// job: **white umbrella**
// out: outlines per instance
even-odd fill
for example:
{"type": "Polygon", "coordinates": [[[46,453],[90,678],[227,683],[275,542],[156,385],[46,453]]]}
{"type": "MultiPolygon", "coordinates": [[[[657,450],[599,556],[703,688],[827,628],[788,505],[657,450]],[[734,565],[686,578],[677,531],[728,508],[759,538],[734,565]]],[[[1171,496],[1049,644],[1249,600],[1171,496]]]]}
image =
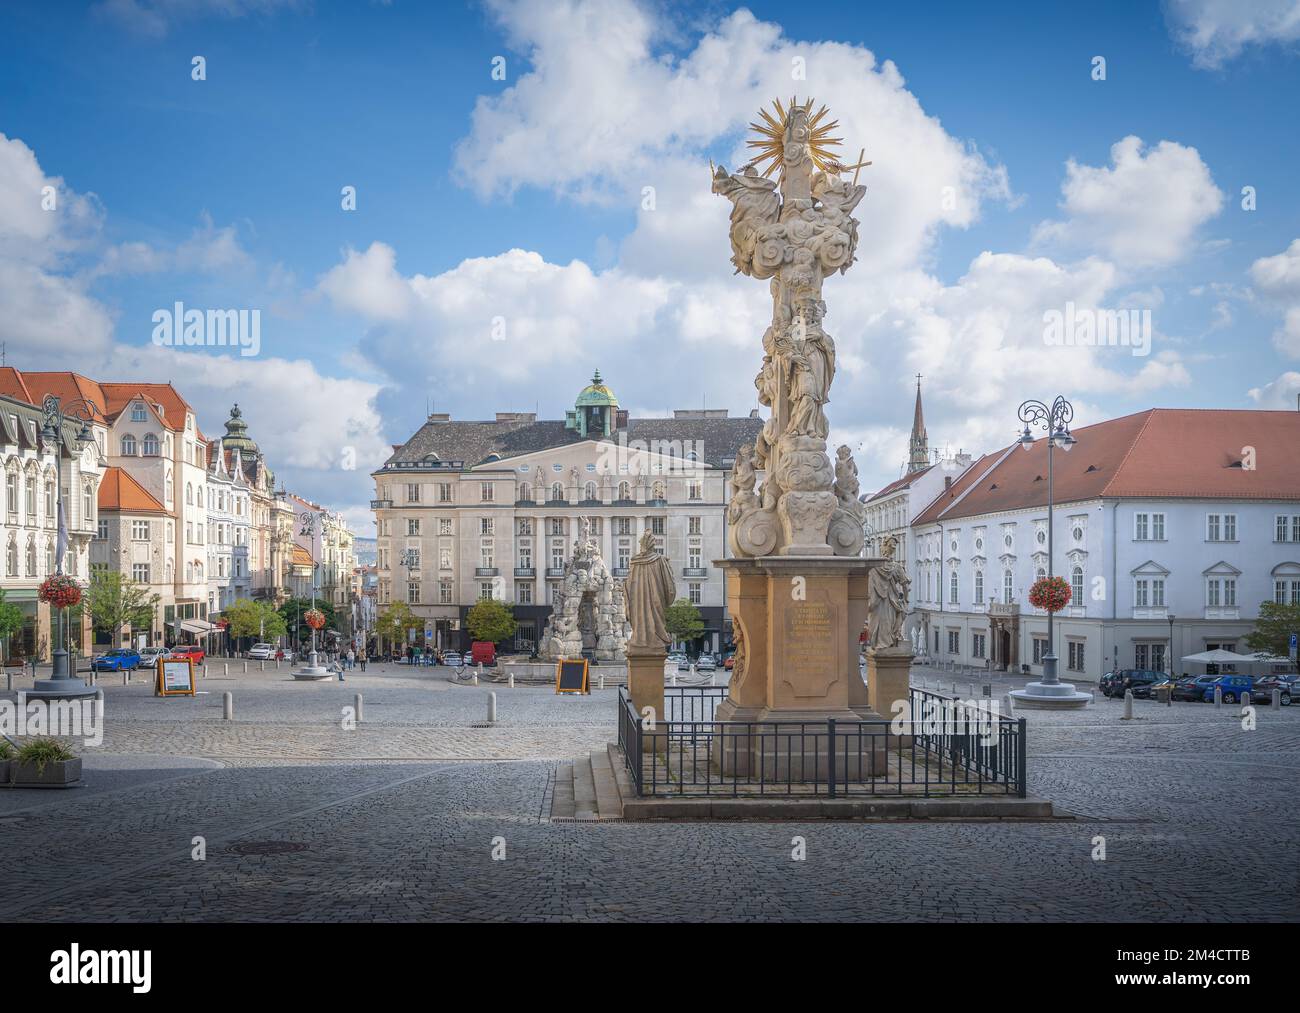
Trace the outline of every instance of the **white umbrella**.
{"type": "Polygon", "coordinates": [[[1180,660],[1184,662],[1218,664],[1243,664],[1253,662],[1257,660],[1254,655],[1243,655],[1221,649],[1213,650],[1185,656],[1180,660]]]}

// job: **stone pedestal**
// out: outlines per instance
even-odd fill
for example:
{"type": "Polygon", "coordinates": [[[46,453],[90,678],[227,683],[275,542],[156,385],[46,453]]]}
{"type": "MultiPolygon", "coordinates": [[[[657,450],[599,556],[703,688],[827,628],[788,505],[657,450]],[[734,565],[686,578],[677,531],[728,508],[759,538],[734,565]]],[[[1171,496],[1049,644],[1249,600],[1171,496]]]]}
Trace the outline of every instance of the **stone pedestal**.
{"type": "MultiPolygon", "coordinates": [[[[867,694],[869,710],[891,719],[901,714],[909,720],[916,720],[917,716],[906,713],[901,707],[910,700],[910,668],[912,660],[911,653],[892,653],[869,648],[867,652],[867,694]]],[[[911,735],[900,737],[899,745],[911,745],[911,735]]]]}
{"type": "Polygon", "coordinates": [[[637,714],[643,718],[648,707],[653,714],[656,728],[653,732],[642,723],[642,753],[664,753],[668,737],[661,725],[664,720],[664,673],[666,652],[635,653],[630,650],[627,657],[628,673],[628,693],[637,714]]]}
{"type": "Polygon", "coordinates": [[[718,721],[751,722],[751,729],[729,727],[723,736],[715,736],[713,761],[724,775],[783,781],[826,780],[830,719],[849,727],[837,729],[837,779],[884,771],[885,740],[842,735],[864,721],[886,720],[871,707],[859,670],[859,637],[867,611],[867,575],[876,561],[851,557],[785,555],[714,561],[728,573],[728,606],[739,641],[728,696],[714,714],[718,721]]]}

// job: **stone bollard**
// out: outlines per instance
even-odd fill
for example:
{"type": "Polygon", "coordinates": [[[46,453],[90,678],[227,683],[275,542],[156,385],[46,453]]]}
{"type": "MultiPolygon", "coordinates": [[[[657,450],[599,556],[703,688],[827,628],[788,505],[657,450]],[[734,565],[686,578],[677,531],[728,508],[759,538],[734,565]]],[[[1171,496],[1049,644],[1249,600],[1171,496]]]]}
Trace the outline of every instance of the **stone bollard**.
{"type": "Polygon", "coordinates": [[[95,699],[98,705],[99,720],[101,724],[103,723],[105,714],[105,699],[103,689],[98,689],[95,696],[95,699]]]}
{"type": "Polygon", "coordinates": [[[508,687],[511,689],[515,688],[515,676],[513,671],[509,673],[508,680],[508,687]]]}
{"type": "Polygon", "coordinates": [[[1133,717],[1133,695],[1131,689],[1126,689],[1124,697],[1124,711],[1123,720],[1131,720],[1133,717]]]}
{"type": "Polygon", "coordinates": [[[1221,709],[1222,705],[1222,687],[1216,684],[1214,690],[1214,705],[1217,709],[1221,709]]]}
{"type": "Polygon", "coordinates": [[[89,685],[93,688],[96,684],[96,678],[97,674],[95,670],[92,669],[89,673],[89,685]]]}
{"type": "Polygon", "coordinates": [[[356,693],[354,697],[355,719],[359,725],[363,720],[363,697],[361,693],[356,693]]]}
{"type": "Polygon", "coordinates": [[[122,682],[123,686],[129,685],[129,680],[130,674],[129,670],[123,669],[122,672],[122,682]]]}
{"type": "Polygon", "coordinates": [[[1003,703],[1007,716],[1010,717],[1014,716],[1014,699],[1009,692],[1003,696],[1003,703]]]}
{"type": "Polygon", "coordinates": [[[471,685],[475,686],[479,686],[479,679],[477,670],[471,670],[471,685]]]}
{"type": "Polygon", "coordinates": [[[278,656],[275,660],[275,664],[276,670],[279,670],[280,666],[280,660],[281,660],[278,656]]]}
{"type": "Polygon", "coordinates": [[[605,689],[605,677],[603,672],[598,677],[598,687],[601,691],[605,689]]]}
{"type": "Polygon", "coordinates": [[[230,690],[223,693],[223,720],[233,720],[234,711],[233,702],[233,694],[230,690]]]}
{"type": "Polygon", "coordinates": [[[677,672],[675,668],[670,675],[669,685],[672,687],[676,687],[677,683],[677,672]]]}
{"type": "Polygon", "coordinates": [[[260,659],[259,664],[259,671],[265,671],[265,661],[260,659]]]}
{"type": "Polygon", "coordinates": [[[497,701],[495,691],[488,692],[487,709],[487,719],[488,723],[495,723],[497,719],[497,701]]]}
{"type": "Polygon", "coordinates": [[[223,675],[228,677],[229,673],[229,663],[226,661],[223,665],[223,675]]]}
{"type": "Polygon", "coordinates": [[[248,671],[248,663],[246,659],[243,663],[243,671],[246,675],[248,671]]]}

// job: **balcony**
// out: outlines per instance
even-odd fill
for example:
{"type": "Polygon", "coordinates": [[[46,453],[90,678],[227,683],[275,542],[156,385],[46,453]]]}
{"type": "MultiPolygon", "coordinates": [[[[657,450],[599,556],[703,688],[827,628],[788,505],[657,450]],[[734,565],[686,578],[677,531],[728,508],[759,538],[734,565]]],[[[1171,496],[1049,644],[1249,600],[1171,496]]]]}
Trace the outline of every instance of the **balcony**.
{"type": "Polygon", "coordinates": [[[531,499],[518,499],[514,502],[516,507],[535,507],[537,504],[535,500],[531,499]]]}
{"type": "Polygon", "coordinates": [[[1240,611],[1238,606],[1207,606],[1205,609],[1205,619],[1210,620],[1236,620],[1240,618],[1240,611]]]}
{"type": "Polygon", "coordinates": [[[647,499],[645,505],[651,507],[667,507],[668,501],[662,498],[650,498],[652,499],[647,499]]]}
{"type": "Polygon", "coordinates": [[[565,571],[563,567],[546,567],[546,577],[562,577],[565,571]]]}
{"type": "Polygon", "coordinates": [[[392,501],[389,499],[372,499],[370,502],[370,507],[372,510],[387,509],[392,509],[392,501]]]}
{"type": "Polygon", "coordinates": [[[545,501],[545,506],[568,506],[569,502],[567,498],[562,498],[560,499],[549,499],[545,501]]]}
{"type": "Polygon", "coordinates": [[[613,506],[620,507],[636,506],[638,502],[634,499],[615,499],[612,504],[613,506]]]}
{"type": "Polygon", "coordinates": [[[683,567],[682,574],[685,577],[694,577],[699,578],[708,576],[708,567],[683,567]]]}
{"type": "Polygon", "coordinates": [[[535,568],[521,566],[519,567],[515,567],[513,572],[515,577],[521,577],[530,578],[535,577],[536,573],[535,568]]]}
{"type": "Polygon", "coordinates": [[[475,577],[495,577],[499,575],[499,568],[495,567],[475,567],[475,577]]]}
{"type": "Polygon", "coordinates": [[[614,577],[619,577],[626,578],[630,572],[628,567],[615,567],[610,570],[614,577]]]}

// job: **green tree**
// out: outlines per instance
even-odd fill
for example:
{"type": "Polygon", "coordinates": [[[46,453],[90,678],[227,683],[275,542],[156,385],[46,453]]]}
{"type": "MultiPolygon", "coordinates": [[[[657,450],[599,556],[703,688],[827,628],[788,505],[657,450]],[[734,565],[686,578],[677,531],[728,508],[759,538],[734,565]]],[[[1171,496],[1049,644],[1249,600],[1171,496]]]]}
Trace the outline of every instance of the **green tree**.
{"type": "MultiPolygon", "coordinates": [[[[290,598],[277,610],[285,623],[287,631],[299,642],[309,641],[311,637],[311,629],[302,617],[313,607],[312,600],[308,598],[290,598]]],[[[332,604],[318,597],[314,606],[325,615],[325,625],[321,631],[334,628],[335,616],[332,604]]]]}
{"type": "Polygon", "coordinates": [[[689,641],[700,637],[704,631],[704,624],[702,616],[697,607],[687,599],[681,598],[673,602],[665,611],[665,628],[677,641],[689,641]]]}
{"type": "Polygon", "coordinates": [[[1300,634],[1300,604],[1281,604],[1271,601],[1265,601],[1260,604],[1259,615],[1255,628],[1246,638],[1246,644],[1253,651],[1265,651],[1275,656],[1286,657],[1289,652],[1290,636],[1294,633],[1300,634]]]}
{"type": "Polygon", "coordinates": [[[394,602],[379,617],[377,621],[377,632],[391,645],[405,645],[408,631],[421,627],[421,620],[412,613],[408,605],[402,602],[394,602]]]}
{"type": "Polygon", "coordinates": [[[119,644],[123,627],[129,625],[134,629],[150,630],[160,601],[160,596],[132,580],[119,571],[96,570],[92,575],[84,597],[94,628],[111,633],[111,642],[115,647],[119,644]]]}
{"type": "Polygon", "coordinates": [[[5,658],[9,655],[10,638],[22,628],[25,620],[23,613],[19,607],[5,600],[4,590],[0,588],[0,640],[3,640],[5,658]]]}
{"type": "Polygon", "coordinates": [[[513,635],[517,625],[511,608],[504,603],[494,598],[481,598],[469,610],[466,616],[466,625],[474,641],[500,642],[513,635]]]}
{"type": "Polygon", "coordinates": [[[265,602],[253,599],[238,598],[223,610],[222,615],[229,624],[228,631],[230,636],[237,639],[247,637],[270,640],[283,636],[287,631],[287,626],[282,615],[265,602]]]}

